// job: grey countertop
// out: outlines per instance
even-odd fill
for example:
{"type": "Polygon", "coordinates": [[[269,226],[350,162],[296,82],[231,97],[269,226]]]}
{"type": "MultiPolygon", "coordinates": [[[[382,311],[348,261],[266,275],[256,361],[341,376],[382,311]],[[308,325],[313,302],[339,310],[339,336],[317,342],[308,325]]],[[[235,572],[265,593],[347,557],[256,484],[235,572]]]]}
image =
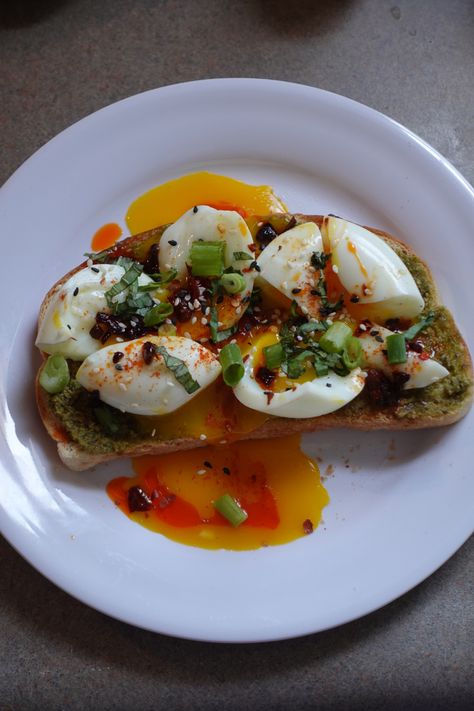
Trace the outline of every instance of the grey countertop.
{"type": "MultiPolygon", "coordinates": [[[[274,78],[299,82],[340,93],[378,109],[412,129],[445,155],[472,183],[474,176],[474,4],[468,0],[301,0],[297,2],[262,0],[73,0],[15,1],[0,3],[0,120],[2,144],[0,183],[49,138],[83,116],[123,97],[166,84],[201,78],[239,76],[274,78]]],[[[206,644],[173,639],[132,628],[84,606],[48,582],[2,540],[0,544],[0,711],[36,709],[226,709],[248,708],[297,709],[465,709],[474,699],[472,664],[474,546],[472,540],[427,581],[386,607],[362,619],[330,631],[290,641],[242,646],[206,644]]]]}

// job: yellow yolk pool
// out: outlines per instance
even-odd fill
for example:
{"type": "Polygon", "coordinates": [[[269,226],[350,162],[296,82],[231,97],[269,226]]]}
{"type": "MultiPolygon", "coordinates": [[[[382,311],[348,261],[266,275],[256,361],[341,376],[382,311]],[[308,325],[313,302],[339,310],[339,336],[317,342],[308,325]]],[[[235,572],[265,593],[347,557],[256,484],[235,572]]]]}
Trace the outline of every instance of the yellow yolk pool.
{"type": "Polygon", "coordinates": [[[219,209],[238,211],[242,216],[263,215],[286,212],[286,206],[274,193],[272,188],[265,185],[255,186],[224,176],[207,172],[196,172],[170,181],[151,189],[139,197],[129,206],[126,216],[126,222],[131,234],[136,234],[158,226],[176,221],[182,214],[195,205],[203,204],[219,209]]]}
{"type": "Polygon", "coordinates": [[[317,465],[301,451],[299,435],[279,439],[236,442],[227,446],[212,446],[160,456],[146,456],[133,460],[135,477],[120,477],[110,482],[107,488],[108,495],[121,510],[134,521],[179,543],[211,549],[245,550],[289,542],[313,531],[320,521],[322,510],[330,499],[320,480],[317,465]],[[248,516],[247,520],[235,529],[214,507],[212,502],[227,493],[237,500],[248,516]]]}

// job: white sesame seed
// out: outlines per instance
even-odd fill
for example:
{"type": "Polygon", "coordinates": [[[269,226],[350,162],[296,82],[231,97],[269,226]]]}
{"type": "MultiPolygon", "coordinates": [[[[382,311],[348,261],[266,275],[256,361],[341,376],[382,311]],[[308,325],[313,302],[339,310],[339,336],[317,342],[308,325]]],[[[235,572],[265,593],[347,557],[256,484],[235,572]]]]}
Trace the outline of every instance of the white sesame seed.
{"type": "Polygon", "coordinates": [[[196,473],[201,476],[202,475],[206,474],[206,469],[198,469],[196,473]]]}
{"type": "Polygon", "coordinates": [[[201,344],[207,343],[209,339],[205,337],[203,338],[201,338],[200,341],[201,344]]]}
{"type": "Polygon", "coordinates": [[[117,338],[116,336],[116,341],[119,342],[123,342],[124,340],[123,338],[118,336],[117,338]]]}
{"type": "Polygon", "coordinates": [[[191,296],[190,294],[186,294],[184,297],[184,299],[187,303],[188,302],[191,300],[191,296]]]}
{"type": "Polygon", "coordinates": [[[195,299],[193,303],[195,309],[199,309],[201,305],[198,299],[195,299]]]}
{"type": "Polygon", "coordinates": [[[93,373],[98,374],[100,372],[100,368],[99,367],[95,367],[92,371],[93,373]]]}
{"type": "Polygon", "coordinates": [[[218,328],[219,327],[223,326],[223,322],[219,321],[217,323],[218,328]]]}
{"type": "Polygon", "coordinates": [[[332,267],[332,271],[336,274],[338,274],[339,270],[337,265],[333,264],[332,267]]]}
{"type": "Polygon", "coordinates": [[[156,429],[153,429],[151,433],[151,437],[153,438],[154,437],[156,433],[156,429]]]}
{"type": "Polygon", "coordinates": [[[359,326],[359,329],[366,332],[367,328],[362,322],[359,326]]]}
{"type": "Polygon", "coordinates": [[[232,299],[231,301],[231,305],[235,308],[240,305],[238,304],[240,303],[238,299],[232,299]]]}
{"type": "Polygon", "coordinates": [[[287,290],[288,286],[288,285],[287,281],[283,281],[281,285],[281,288],[285,290],[287,290]]]}
{"type": "Polygon", "coordinates": [[[331,318],[327,318],[326,321],[329,325],[332,325],[333,324],[333,320],[331,318]]]}
{"type": "Polygon", "coordinates": [[[199,435],[200,440],[204,441],[205,440],[207,439],[207,435],[203,433],[199,435]]]}
{"type": "Polygon", "coordinates": [[[168,387],[175,387],[175,383],[171,380],[169,380],[168,383],[168,387]]]}
{"type": "Polygon", "coordinates": [[[207,325],[208,321],[207,318],[203,317],[201,319],[201,324],[203,325],[207,325]]]}
{"type": "Polygon", "coordinates": [[[283,371],[282,372],[281,370],[278,374],[278,377],[282,378],[287,376],[286,375],[283,371]]]}
{"type": "Polygon", "coordinates": [[[195,316],[193,316],[191,320],[191,324],[195,324],[197,321],[197,317],[195,316]]]}
{"type": "Polygon", "coordinates": [[[296,338],[297,341],[303,341],[303,337],[299,335],[297,335],[296,338]]]}
{"type": "Polygon", "coordinates": [[[189,303],[188,302],[187,307],[190,311],[194,311],[194,307],[193,304],[189,303]]]}
{"type": "Polygon", "coordinates": [[[234,344],[238,342],[237,341],[236,339],[232,339],[230,342],[230,344],[234,344]]]}
{"type": "Polygon", "coordinates": [[[171,319],[167,318],[166,317],[165,322],[168,325],[172,325],[172,323],[173,323],[171,319]]]}
{"type": "Polygon", "coordinates": [[[87,261],[87,267],[92,267],[93,265],[93,261],[90,257],[87,261]]]}
{"type": "Polygon", "coordinates": [[[301,309],[304,314],[308,314],[308,309],[307,307],[303,305],[302,307],[301,305],[301,309]]]}
{"type": "Polygon", "coordinates": [[[118,385],[119,388],[124,391],[127,391],[127,387],[125,383],[121,382],[119,382],[118,385]]]}
{"type": "Polygon", "coordinates": [[[204,314],[207,316],[210,314],[210,309],[211,311],[210,307],[207,307],[205,310],[204,314]]]}
{"type": "Polygon", "coordinates": [[[168,271],[171,269],[171,265],[167,263],[165,265],[165,270],[169,270],[168,271]]]}
{"type": "Polygon", "coordinates": [[[185,332],[183,333],[185,334],[183,334],[185,338],[191,338],[191,334],[187,331],[185,332]]]}
{"type": "Polygon", "coordinates": [[[178,306],[180,302],[180,299],[178,298],[177,297],[174,301],[174,306],[178,306]]]}

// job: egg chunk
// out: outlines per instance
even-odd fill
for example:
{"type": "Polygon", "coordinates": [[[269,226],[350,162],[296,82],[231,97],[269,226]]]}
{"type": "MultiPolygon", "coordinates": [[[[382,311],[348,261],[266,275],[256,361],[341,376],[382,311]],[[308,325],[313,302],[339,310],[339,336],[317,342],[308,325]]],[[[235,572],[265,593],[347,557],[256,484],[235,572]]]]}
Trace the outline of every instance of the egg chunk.
{"type": "Polygon", "coordinates": [[[238,212],[227,210],[219,210],[203,205],[199,205],[187,211],[174,223],[165,230],[160,241],[159,263],[161,272],[176,269],[178,279],[184,280],[188,273],[188,269],[191,265],[190,258],[190,252],[193,243],[198,241],[213,242],[220,241],[225,242],[224,263],[226,268],[231,267],[241,272],[245,280],[245,287],[243,291],[233,296],[234,311],[240,307],[234,314],[233,323],[240,319],[253,288],[256,271],[248,266],[253,262],[253,239],[246,223],[238,212]],[[243,260],[239,258],[242,253],[246,256],[243,260]]]}
{"type": "Polygon", "coordinates": [[[396,365],[389,365],[386,354],[386,338],[393,333],[386,328],[375,325],[368,331],[359,334],[366,366],[380,370],[389,375],[394,372],[405,372],[411,377],[402,387],[405,389],[423,388],[449,375],[449,371],[442,365],[434,359],[424,359],[420,357],[421,354],[411,351],[407,351],[407,362],[396,365]],[[376,338],[382,338],[382,342],[376,338]]]}
{"type": "Polygon", "coordinates": [[[264,334],[254,344],[245,363],[244,376],[234,388],[234,394],[241,403],[250,408],[271,415],[292,418],[311,418],[327,414],[341,408],[356,397],[364,387],[364,375],[359,367],[345,376],[340,376],[330,371],[327,375],[308,379],[307,372],[302,378],[294,380],[284,378],[289,389],[280,389],[280,377],[276,377],[277,386],[271,390],[259,383],[255,372],[261,359],[262,348],[276,342],[276,337],[264,334]]]}
{"type": "Polygon", "coordinates": [[[320,298],[313,293],[315,284],[315,275],[314,270],[311,266],[311,257],[313,252],[323,252],[323,242],[320,230],[316,224],[309,222],[297,226],[285,232],[274,239],[264,248],[257,261],[260,270],[259,277],[270,284],[291,300],[295,300],[305,314],[315,317],[319,317],[320,298]]]}
{"type": "MultiPolygon", "coordinates": [[[[221,372],[221,367],[217,358],[203,346],[187,338],[172,336],[168,337],[147,336],[125,343],[116,344],[103,348],[89,356],[81,365],[76,376],[79,383],[89,391],[98,390],[102,401],[124,412],[140,415],[162,415],[175,411],[215,380],[221,372]],[[165,361],[165,355],[157,353],[150,359],[145,356],[144,346],[148,341],[156,348],[164,348],[167,355],[182,362],[193,380],[198,383],[199,388],[190,393],[177,379],[174,372],[165,361]],[[117,353],[124,354],[117,358],[117,353]]],[[[174,367],[180,364],[173,361],[174,367]]]]}
{"type": "MultiPolygon", "coordinates": [[[[50,354],[58,353],[73,360],[82,360],[103,346],[100,341],[91,337],[89,331],[95,323],[95,317],[98,312],[110,313],[105,294],[110,288],[120,280],[126,271],[122,266],[111,264],[97,264],[83,268],[77,272],[58,288],[52,296],[40,325],[35,344],[41,351],[50,354]]],[[[142,273],[137,280],[140,285],[150,283],[152,278],[142,273]]],[[[125,299],[125,291],[115,297],[118,303],[125,299]]]]}
{"type": "Polygon", "coordinates": [[[411,319],[420,314],[424,306],[424,301],[412,275],[393,249],[381,238],[369,230],[340,218],[330,216],[324,219],[322,230],[326,248],[332,255],[332,263],[344,288],[352,295],[358,298],[359,304],[380,304],[384,319],[401,317],[411,319]]]}

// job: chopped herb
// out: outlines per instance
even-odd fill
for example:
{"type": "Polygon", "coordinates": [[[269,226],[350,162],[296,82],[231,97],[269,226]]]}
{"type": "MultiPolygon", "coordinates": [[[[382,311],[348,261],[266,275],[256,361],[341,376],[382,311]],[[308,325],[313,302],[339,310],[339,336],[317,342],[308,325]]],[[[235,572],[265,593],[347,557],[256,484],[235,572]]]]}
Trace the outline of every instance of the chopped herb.
{"type": "Polygon", "coordinates": [[[433,312],[429,312],[426,317],[411,326],[408,330],[403,333],[404,338],[408,341],[412,339],[417,336],[420,331],[428,327],[434,321],[435,315],[433,312]]]}
{"type": "Polygon", "coordinates": [[[129,268],[118,282],[112,286],[109,290],[104,293],[108,304],[114,311],[115,304],[113,300],[115,296],[116,296],[129,287],[138,280],[138,276],[142,273],[143,266],[136,262],[133,262],[129,268]]]}
{"type": "Polygon", "coordinates": [[[315,251],[311,257],[311,263],[313,267],[319,271],[319,278],[316,288],[311,293],[320,297],[321,301],[321,306],[319,310],[322,316],[326,316],[341,309],[344,303],[342,295],[336,302],[332,303],[328,300],[327,293],[326,282],[323,271],[327,263],[331,257],[331,253],[327,254],[315,251]]]}
{"type": "Polygon", "coordinates": [[[163,302],[152,307],[144,316],[144,326],[154,326],[158,325],[162,323],[172,314],[173,310],[172,305],[167,302],[163,302]]]}
{"type": "Polygon", "coordinates": [[[195,392],[200,388],[200,384],[195,380],[192,377],[184,361],[171,355],[164,346],[158,346],[155,352],[163,357],[166,367],[172,372],[176,379],[185,389],[188,394],[191,394],[195,392]]]}
{"type": "Polygon", "coordinates": [[[163,285],[168,283],[176,278],[177,274],[177,269],[172,269],[168,271],[161,273],[153,273],[149,275],[155,281],[157,286],[163,285]]]}
{"type": "Polygon", "coordinates": [[[242,251],[235,251],[234,253],[233,251],[233,256],[234,260],[239,261],[253,261],[254,259],[253,255],[242,251]]]}

